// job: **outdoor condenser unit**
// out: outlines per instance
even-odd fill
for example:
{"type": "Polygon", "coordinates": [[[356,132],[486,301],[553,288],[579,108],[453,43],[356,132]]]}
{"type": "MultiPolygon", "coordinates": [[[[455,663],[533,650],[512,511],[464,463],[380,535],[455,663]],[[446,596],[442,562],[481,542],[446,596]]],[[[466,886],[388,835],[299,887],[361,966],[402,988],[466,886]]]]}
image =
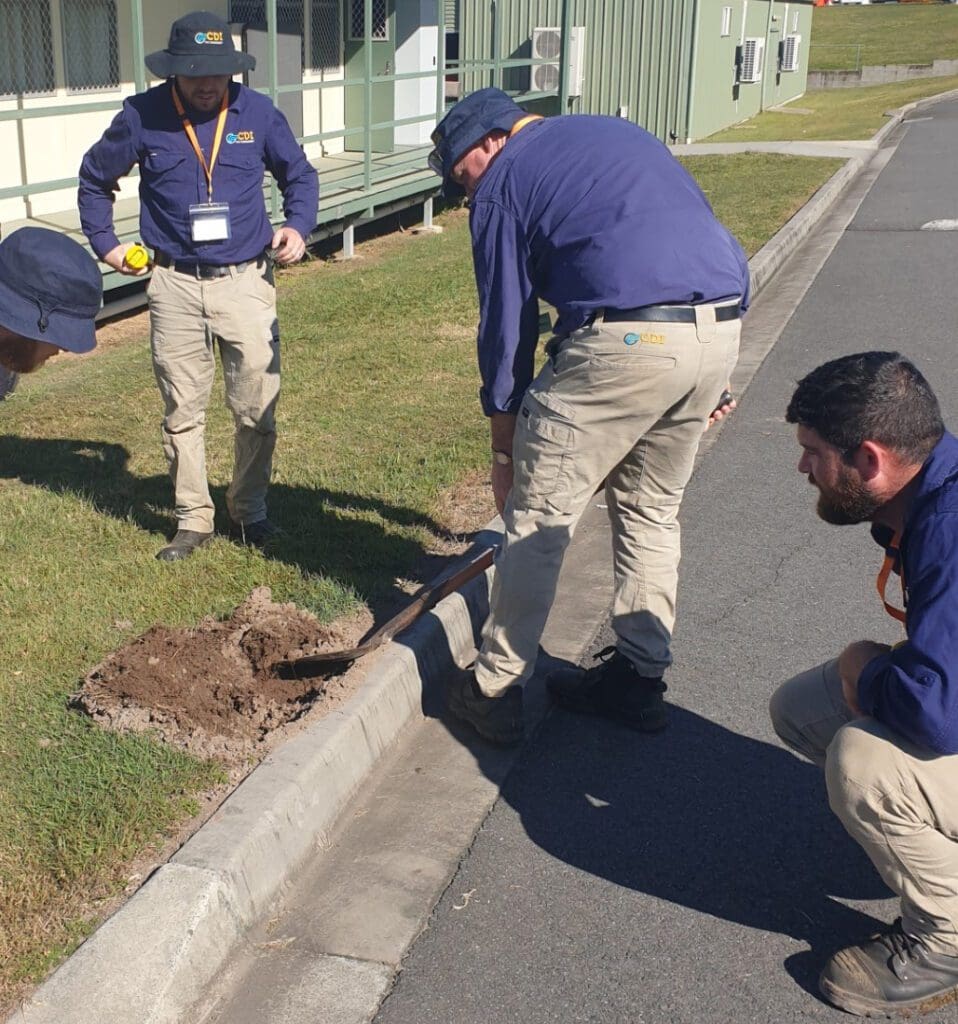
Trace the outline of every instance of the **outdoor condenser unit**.
{"type": "MultiPolygon", "coordinates": [[[[532,41],[532,58],[536,60],[548,60],[555,62],[531,67],[531,84],[530,91],[542,92],[555,91],[559,87],[562,35],[561,28],[545,27],[533,28],[532,41]]],[[[569,66],[568,71],[568,91],[570,96],[578,96],[582,95],[585,31],[584,26],[570,28],[569,66]]]]}
{"type": "Polygon", "coordinates": [[[744,83],[756,83],[761,81],[763,68],[765,42],[763,38],[753,37],[745,38],[742,50],[742,59],[740,71],[740,81],[744,83]]]}
{"type": "Polygon", "coordinates": [[[799,67],[800,46],[801,42],[801,35],[793,34],[785,36],[783,43],[781,66],[781,71],[797,71],[799,67]]]}

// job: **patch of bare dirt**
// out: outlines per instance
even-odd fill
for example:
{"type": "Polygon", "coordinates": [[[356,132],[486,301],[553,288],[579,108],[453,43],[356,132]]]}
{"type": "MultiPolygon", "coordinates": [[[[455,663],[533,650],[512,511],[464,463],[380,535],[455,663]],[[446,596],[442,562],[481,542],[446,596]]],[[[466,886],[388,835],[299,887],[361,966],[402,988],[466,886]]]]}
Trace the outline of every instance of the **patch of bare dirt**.
{"type": "Polygon", "coordinates": [[[258,758],[277,732],[315,708],[326,712],[341,703],[347,693],[342,679],[298,678],[276,672],[281,661],[352,645],[346,630],[323,627],[314,616],[292,604],[274,604],[269,588],[256,588],[225,622],[210,617],[191,628],[174,628],[158,625],[105,658],[85,678],[72,703],[101,726],[118,731],[151,732],[163,741],[205,759],[215,758],[233,767],[258,758]]]}

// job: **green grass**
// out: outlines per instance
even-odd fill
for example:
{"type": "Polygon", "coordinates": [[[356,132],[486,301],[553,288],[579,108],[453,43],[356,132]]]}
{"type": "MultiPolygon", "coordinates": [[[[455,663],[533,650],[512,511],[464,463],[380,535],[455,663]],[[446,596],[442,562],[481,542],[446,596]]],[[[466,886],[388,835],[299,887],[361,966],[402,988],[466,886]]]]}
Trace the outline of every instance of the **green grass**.
{"type": "Polygon", "coordinates": [[[874,6],[832,6],[816,8],[813,13],[809,65],[810,70],[853,70],[865,65],[904,64],[927,64],[936,59],[958,59],[958,6],[949,4],[919,5],[882,4],[874,6]]]}
{"type": "Polygon", "coordinates": [[[765,243],[778,228],[792,217],[825,181],[840,168],[844,161],[830,158],[797,158],[781,154],[760,154],[744,153],[727,156],[699,156],[682,158],[682,162],[695,177],[711,203],[716,214],[738,239],[750,257],[765,243]],[[753,187],[743,188],[742,182],[751,182],[753,187]],[[761,183],[776,182],[777,188],[769,186],[761,183]]]}
{"type": "Polygon", "coordinates": [[[867,140],[887,122],[887,113],[917,100],[958,88],[958,76],[952,76],[849,89],[819,90],[806,93],[792,104],[799,112],[766,111],[741,124],[721,131],[709,137],[707,142],[867,140]]]}
{"type": "MultiPolygon", "coordinates": [[[[225,615],[256,585],[270,585],[276,599],[297,601],[327,622],[392,594],[395,578],[409,571],[443,528],[437,512],[450,488],[487,465],[488,431],[478,405],[474,344],[476,302],[465,215],[457,211],[442,218],[446,231],[440,236],[391,236],[365,247],[367,259],[348,264],[315,263],[281,274],[279,286],[284,368],[275,480],[270,492],[271,514],[286,532],[267,557],[218,539],[187,562],[161,565],[153,557],[171,526],[170,489],[160,447],[161,404],[153,380],[146,337],[110,346],[85,358],[56,361],[0,405],[0,621],[0,1006],[64,955],[94,926],[104,902],[123,890],[134,858],[146,856],[194,810],[198,795],[222,781],[221,771],[145,739],[104,734],[67,708],[67,699],[85,673],[107,653],[156,623],[191,624],[208,614],[225,615]]],[[[835,162],[749,155],[730,159],[694,158],[685,161],[750,253],[757,249],[831,173],[835,162]]],[[[231,462],[231,426],[217,387],[208,429],[209,472],[220,510],[231,462]]]]}

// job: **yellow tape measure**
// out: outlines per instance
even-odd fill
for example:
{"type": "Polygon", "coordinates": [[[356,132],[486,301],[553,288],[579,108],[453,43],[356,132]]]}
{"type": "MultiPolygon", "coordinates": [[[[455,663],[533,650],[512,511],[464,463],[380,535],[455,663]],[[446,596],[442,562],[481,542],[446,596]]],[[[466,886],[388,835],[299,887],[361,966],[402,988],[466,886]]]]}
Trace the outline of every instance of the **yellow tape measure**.
{"type": "Polygon", "coordinates": [[[139,270],[147,266],[149,262],[149,255],[145,247],[138,243],[136,243],[126,250],[124,257],[124,262],[132,269],[139,270]]]}

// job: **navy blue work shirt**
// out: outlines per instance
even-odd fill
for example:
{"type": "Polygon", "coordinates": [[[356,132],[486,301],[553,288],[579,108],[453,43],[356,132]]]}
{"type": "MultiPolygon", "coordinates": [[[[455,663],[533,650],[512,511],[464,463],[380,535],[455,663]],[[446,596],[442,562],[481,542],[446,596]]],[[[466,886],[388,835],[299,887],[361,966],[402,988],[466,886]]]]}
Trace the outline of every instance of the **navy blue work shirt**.
{"type": "Polygon", "coordinates": [[[624,119],[584,115],[565,115],[532,122],[511,137],[480,179],[471,203],[470,223],[480,308],[478,347],[483,411],[516,413],[532,377],[538,334],[538,297],[554,305],[560,314],[555,333],[564,335],[584,325],[591,313],[603,308],[623,309],[663,303],[698,304],[738,297],[748,306],[749,280],[747,259],[737,241],[716,218],[696,182],[657,138],[624,119]]]}
{"type": "MultiPolygon", "coordinates": [[[[925,462],[915,482],[915,489],[900,540],[900,567],[906,593],[906,642],[868,662],[858,680],[858,698],[861,709],[910,741],[939,754],[958,754],[958,439],[946,432],[925,462]]],[[[890,544],[891,530],[876,524],[871,534],[883,546],[890,544]]]]}
{"type": "MultiPolygon", "coordinates": [[[[282,192],[285,223],[307,238],[317,223],[319,190],[317,171],[309,163],[283,115],[268,98],[235,82],[229,84],[229,107],[222,142],[213,172],[213,201],[230,203],[231,239],[212,242],[192,242],[188,207],[208,201],[206,176],[173,104],[171,80],[128,99],[103,136],[83,157],[78,197],[82,229],[100,259],[120,244],[113,225],[113,205],[119,179],[139,164],[140,228],[143,243],[176,259],[224,266],[256,258],[269,245],[274,231],[267,216],[263,188],[264,168],[274,176],[282,192]]],[[[199,114],[186,108],[207,162],[211,154],[219,113],[199,114]]]]}

